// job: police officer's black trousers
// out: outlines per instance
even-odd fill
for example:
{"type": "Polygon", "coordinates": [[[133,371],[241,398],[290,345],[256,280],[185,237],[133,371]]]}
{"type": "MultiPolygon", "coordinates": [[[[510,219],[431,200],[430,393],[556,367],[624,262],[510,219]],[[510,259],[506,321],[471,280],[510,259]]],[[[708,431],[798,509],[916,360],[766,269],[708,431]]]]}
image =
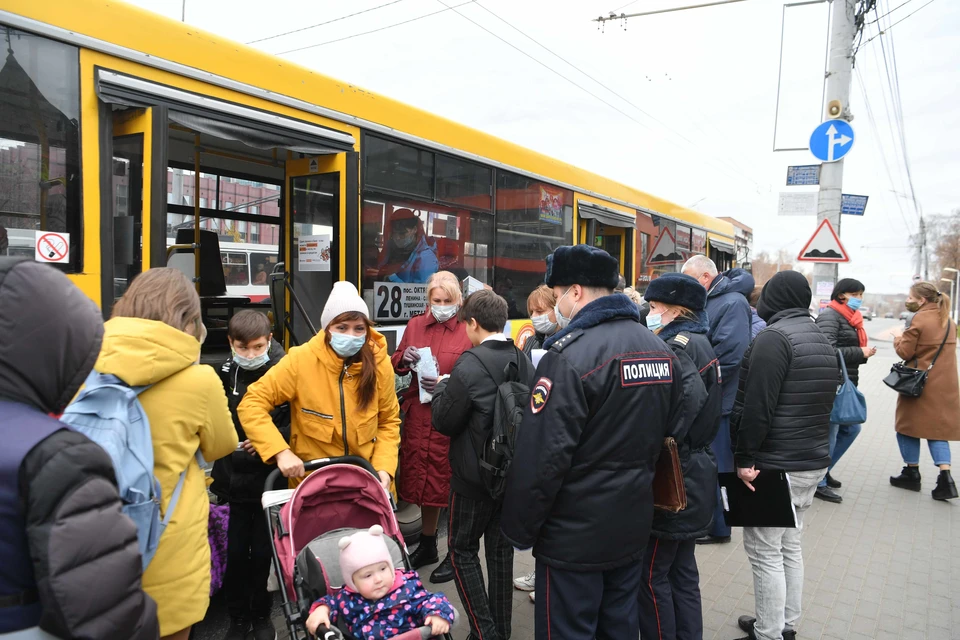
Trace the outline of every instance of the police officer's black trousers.
{"type": "Polygon", "coordinates": [[[637,638],[639,631],[639,616],[638,595],[641,579],[641,561],[636,561],[609,571],[581,572],[552,568],[537,560],[536,567],[535,637],[538,640],[617,640],[637,638]]]}
{"type": "Polygon", "coordinates": [[[651,537],[644,557],[639,601],[640,605],[640,632],[642,640],[702,640],[703,628],[699,576],[695,555],[695,540],[680,541],[659,539],[651,537]]]}
{"type": "Polygon", "coordinates": [[[265,517],[259,503],[243,503],[231,502],[228,529],[228,549],[227,568],[224,582],[229,613],[232,617],[253,618],[269,616],[272,605],[272,596],[266,588],[271,564],[272,552],[265,517]]]}

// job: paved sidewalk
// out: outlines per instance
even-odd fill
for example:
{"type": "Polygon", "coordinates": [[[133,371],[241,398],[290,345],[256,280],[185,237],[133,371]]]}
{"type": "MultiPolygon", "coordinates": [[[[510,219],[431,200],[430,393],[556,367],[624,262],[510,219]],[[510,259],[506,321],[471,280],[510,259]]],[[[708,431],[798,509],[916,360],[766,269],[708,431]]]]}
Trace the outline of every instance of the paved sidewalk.
{"type": "MultiPolygon", "coordinates": [[[[797,636],[803,640],[895,640],[960,638],[960,600],[951,589],[960,582],[960,501],[936,502],[930,496],[937,473],[925,447],[922,451],[923,492],[912,493],[890,487],[888,477],[897,474],[902,466],[894,434],[895,394],[880,382],[896,359],[891,342],[877,342],[878,354],[861,369],[861,389],[868,399],[869,419],[859,438],[835,470],[834,476],[843,482],[843,504],[837,505],[816,500],[806,516],[803,546],[805,561],[804,615],[797,636]]],[[[704,616],[704,638],[727,640],[743,637],[736,625],[738,615],[754,613],[752,574],[743,549],[741,531],[735,530],[731,544],[698,548],[704,616]]],[[[533,607],[526,593],[514,592],[513,640],[533,639],[533,607]]],[[[517,553],[514,574],[523,575],[533,568],[530,553],[517,553]]],[[[444,591],[463,613],[453,582],[432,588],[444,591]]],[[[877,320],[871,335],[878,335],[903,323],[877,320]]],[[[465,640],[469,632],[465,622],[453,631],[455,640],[465,640]]],[[[420,570],[425,582],[433,566],[420,570]]],[[[960,455],[960,447],[954,446],[954,455],[960,455]]],[[[441,558],[446,542],[441,541],[441,558]]],[[[278,630],[284,627],[277,617],[278,630]]]]}

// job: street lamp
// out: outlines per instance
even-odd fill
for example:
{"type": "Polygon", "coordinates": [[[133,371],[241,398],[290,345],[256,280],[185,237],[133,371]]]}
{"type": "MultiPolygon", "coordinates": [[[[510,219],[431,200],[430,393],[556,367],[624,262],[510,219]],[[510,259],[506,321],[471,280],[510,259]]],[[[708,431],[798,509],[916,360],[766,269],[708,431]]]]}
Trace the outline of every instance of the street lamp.
{"type": "Polygon", "coordinates": [[[947,267],[942,269],[944,271],[951,272],[954,277],[951,281],[951,315],[955,321],[960,317],[960,306],[957,302],[956,297],[953,292],[960,293],[960,270],[953,268],[947,267]],[[956,280],[956,288],[954,285],[956,280]]]}

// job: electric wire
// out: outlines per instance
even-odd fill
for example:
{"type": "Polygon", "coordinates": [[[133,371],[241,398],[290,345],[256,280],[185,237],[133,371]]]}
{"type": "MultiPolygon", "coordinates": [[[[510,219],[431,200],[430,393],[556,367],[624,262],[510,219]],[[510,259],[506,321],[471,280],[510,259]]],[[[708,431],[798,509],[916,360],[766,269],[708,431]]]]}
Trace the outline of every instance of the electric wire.
{"type": "Polygon", "coordinates": [[[245,44],[249,45],[266,41],[297,33],[333,23],[364,14],[389,6],[396,4],[405,0],[392,0],[392,1],[360,11],[323,22],[308,26],[285,32],[246,42],[245,44]]]}
{"type": "MultiPolygon", "coordinates": [[[[893,116],[896,128],[892,130],[899,134],[900,147],[909,190],[909,195],[914,207],[914,212],[919,218],[921,216],[912,178],[912,173],[907,146],[898,72],[896,64],[894,43],[892,33],[888,33],[886,38],[881,38],[881,48],[888,85],[891,97],[891,102],[894,111],[893,116]],[[890,45],[890,55],[888,61],[887,50],[885,39],[890,45]]],[[[877,28],[883,29],[882,21],[877,28]]]]}
{"type": "MultiPolygon", "coordinates": [[[[896,186],[884,146],[877,126],[876,121],[863,76],[860,67],[855,67],[855,71],[868,120],[874,138],[880,148],[880,155],[883,163],[884,169],[890,184],[891,189],[895,189],[896,186]]],[[[894,199],[906,229],[908,233],[913,233],[899,196],[894,199]]]]}
{"type": "MultiPolygon", "coordinates": [[[[641,108],[616,91],[538,41],[478,2],[477,6],[493,16],[578,72],[626,103],[670,133],[694,147],[707,151],[684,135],[641,108]]],[[[456,11],[456,7],[450,7],[463,18],[562,79],[601,102],[635,123],[646,128],[651,128],[648,124],[641,122],[620,108],[555,69],[469,17],[460,11],[456,11]]],[[[733,170],[737,177],[747,180],[756,187],[760,187],[759,183],[743,173],[733,170]]],[[[730,175],[731,168],[723,164],[715,166],[720,170],[730,175]]],[[[729,160],[712,155],[722,162],[729,160]]],[[[448,6],[443,0],[437,0],[441,5],[448,6]]]]}
{"type": "Polygon", "coordinates": [[[403,21],[375,29],[319,43],[313,44],[284,51],[272,55],[286,55],[292,53],[319,47],[383,31],[411,23],[449,11],[476,2],[476,0],[467,0],[459,4],[403,21]]]}
{"type": "Polygon", "coordinates": [[[913,12],[905,16],[896,22],[889,25],[886,29],[882,29],[875,35],[863,42],[864,45],[881,36],[894,27],[917,13],[937,0],[930,0],[913,12]]]}

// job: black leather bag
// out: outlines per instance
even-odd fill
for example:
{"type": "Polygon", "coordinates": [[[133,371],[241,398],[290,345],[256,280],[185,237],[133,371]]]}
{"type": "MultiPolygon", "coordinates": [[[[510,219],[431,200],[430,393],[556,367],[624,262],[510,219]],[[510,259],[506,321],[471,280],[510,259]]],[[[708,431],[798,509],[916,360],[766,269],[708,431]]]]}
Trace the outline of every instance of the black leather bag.
{"type": "MultiPolygon", "coordinates": [[[[929,372],[933,367],[942,351],[953,324],[948,321],[948,326],[940,346],[935,356],[926,370],[917,369],[907,366],[906,361],[896,363],[891,367],[891,371],[883,380],[884,384],[901,394],[908,397],[920,397],[922,393],[928,377],[929,372]]],[[[915,357],[914,362],[918,362],[915,357]]]]}

